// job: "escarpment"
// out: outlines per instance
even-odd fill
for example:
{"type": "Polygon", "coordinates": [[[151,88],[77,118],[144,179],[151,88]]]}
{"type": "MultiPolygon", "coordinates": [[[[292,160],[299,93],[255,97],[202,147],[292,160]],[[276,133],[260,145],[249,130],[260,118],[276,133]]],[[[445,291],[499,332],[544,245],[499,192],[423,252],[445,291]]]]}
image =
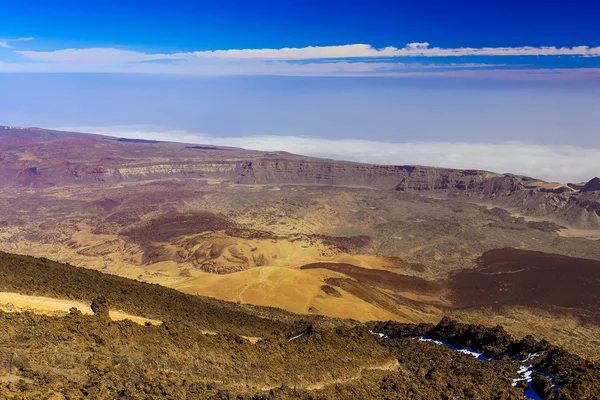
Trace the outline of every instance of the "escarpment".
{"type": "Polygon", "coordinates": [[[540,216],[552,218],[562,223],[584,228],[593,228],[600,227],[600,190],[595,190],[597,183],[593,180],[580,189],[575,189],[571,186],[557,183],[550,183],[523,176],[508,174],[498,174],[486,171],[474,170],[462,170],[417,166],[395,166],[375,165],[307,159],[303,160],[269,159],[260,159],[255,161],[242,163],[239,168],[240,172],[235,179],[238,184],[311,184],[367,187],[380,190],[394,190],[405,192],[421,193],[425,195],[444,196],[507,207],[527,216],[540,216]]]}
{"type": "Polygon", "coordinates": [[[419,166],[375,165],[306,157],[283,152],[264,152],[214,146],[191,146],[185,144],[132,139],[124,140],[103,136],[29,128],[16,130],[6,127],[0,131],[0,185],[39,189],[60,185],[140,182],[164,179],[195,180],[212,180],[216,183],[251,185],[331,185],[391,191],[419,193],[428,196],[442,196],[505,207],[527,216],[550,218],[559,223],[582,228],[600,228],[600,178],[595,178],[584,184],[567,184],[551,183],[524,176],[494,173],[480,170],[464,170],[419,166]]]}

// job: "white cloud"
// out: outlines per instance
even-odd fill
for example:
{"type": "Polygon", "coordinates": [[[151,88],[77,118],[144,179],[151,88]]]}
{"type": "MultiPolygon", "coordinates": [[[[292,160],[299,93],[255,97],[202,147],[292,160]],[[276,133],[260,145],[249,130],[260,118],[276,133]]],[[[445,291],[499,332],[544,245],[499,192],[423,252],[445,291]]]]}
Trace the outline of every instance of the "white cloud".
{"type": "Polygon", "coordinates": [[[538,81],[547,81],[554,80],[569,81],[595,79],[600,78],[600,68],[535,68],[527,69],[523,68],[515,69],[487,69],[475,70],[466,68],[463,70],[419,71],[406,72],[402,73],[398,72],[391,72],[385,76],[408,77],[435,77],[458,78],[500,79],[507,80],[538,81]]]}
{"type": "Polygon", "coordinates": [[[558,48],[554,46],[534,47],[529,46],[519,47],[495,47],[473,48],[469,47],[451,48],[430,47],[429,42],[422,43],[411,43],[403,48],[398,48],[391,46],[378,49],[366,44],[358,44],[334,46],[310,46],[302,48],[262,49],[240,49],[205,51],[183,52],[163,54],[147,53],[109,48],[65,49],[52,51],[14,51],[18,54],[32,60],[59,62],[73,62],[104,61],[108,59],[117,62],[131,62],[169,60],[211,59],[216,60],[302,60],[329,59],[381,58],[396,57],[446,57],[469,56],[557,56],[564,55],[573,56],[600,57],[600,46],[596,47],[580,46],[558,48]]]}
{"type": "Polygon", "coordinates": [[[169,59],[173,55],[161,54],[149,54],[141,52],[124,50],[113,48],[87,48],[83,49],[67,49],[44,52],[40,51],[15,51],[15,53],[32,60],[51,62],[71,62],[90,63],[104,65],[108,64],[134,62],[142,62],[147,61],[169,59]]]}
{"type": "Polygon", "coordinates": [[[503,56],[549,56],[600,57],[600,47],[579,46],[568,48],[547,47],[455,48],[432,47],[426,42],[414,42],[400,48],[393,47],[375,48],[366,44],[357,44],[337,46],[312,46],[301,48],[261,49],[243,49],[165,53],[151,53],[113,48],[103,48],[63,49],[51,51],[36,51],[14,50],[15,54],[23,57],[20,61],[0,62],[0,72],[94,72],[216,75],[279,75],[350,76],[446,77],[471,77],[513,79],[535,79],[598,78],[598,68],[572,68],[554,69],[512,64],[470,62],[448,63],[434,63],[398,62],[406,58],[414,57],[503,56]]]}
{"type": "MultiPolygon", "coordinates": [[[[64,61],[52,63],[4,63],[0,61],[0,72],[99,72],[132,73],[177,74],[212,75],[259,75],[332,76],[337,75],[354,76],[369,75],[378,76],[391,74],[396,76],[412,71],[422,73],[429,70],[440,70],[477,69],[503,67],[507,64],[463,63],[434,64],[406,63],[387,61],[375,61],[371,62],[357,61],[353,62],[345,61],[310,62],[302,63],[283,61],[267,61],[253,60],[231,61],[205,61],[191,60],[169,63],[155,63],[114,61],[115,59],[122,60],[122,56],[129,57],[129,55],[119,52],[107,52],[105,58],[97,54],[98,58],[93,60],[79,61],[72,59],[65,55],[64,61]]],[[[139,60],[145,61],[140,56],[139,60]]]]}
{"type": "Polygon", "coordinates": [[[4,48],[8,49],[12,48],[11,42],[26,41],[30,41],[35,39],[31,37],[23,37],[25,38],[7,39],[1,39],[0,37],[0,48],[4,48]]]}
{"type": "Polygon", "coordinates": [[[406,47],[410,49],[424,49],[430,46],[428,42],[424,42],[418,43],[420,42],[415,42],[407,45],[406,47]]]}
{"type": "Polygon", "coordinates": [[[346,61],[298,63],[283,61],[267,61],[245,60],[243,61],[212,61],[208,62],[190,61],[170,63],[103,63],[68,61],[56,63],[41,63],[37,62],[21,63],[9,63],[0,61],[0,73],[18,72],[23,73],[125,73],[195,75],[206,76],[249,75],[310,76],[350,76],[354,77],[365,76],[407,78],[470,78],[512,80],[543,81],[559,80],[566,81],[600,79],[600,68],[532,68],[528,65],[471,63],[427,64],[418,63],[346,61]],[[514,69],[505,68],[510,66],[514,69]]]}
{"type": "Polygon", "coordinates": [[[290,136],[263,135],[236,137],[221,137],[178,130],[171,130],[150,126],[114,126],[110,127],[64,127],[56,129],[63,130],[96,133],[112,136],[228,146],[267,151],[277,151],[281,150],[304,155],[370,163],[400,165],[409,164],[455,168],[480,169],[503,173],[507,172],[526,175],[551,181],[572,182],[586,181],[595,176],[600,175],[598,164],[600,157],[600,149],[584,148],[573,146],[552,146],[523,143],[414,142],[408,143],[393,143],[365,140],[342,139],[336,140],[290,136]]]}

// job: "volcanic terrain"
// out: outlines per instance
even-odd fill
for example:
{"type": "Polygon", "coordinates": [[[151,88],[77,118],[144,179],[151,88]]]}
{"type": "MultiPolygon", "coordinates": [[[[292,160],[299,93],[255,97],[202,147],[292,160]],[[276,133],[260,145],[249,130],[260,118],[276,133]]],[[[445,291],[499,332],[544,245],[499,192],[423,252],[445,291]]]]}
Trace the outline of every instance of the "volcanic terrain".
{"type": "MultiPolygon", "coordinates": [[[[42,129],[0,127],[0,250],[56,260],[89,269],[176,289],[181,293],[206,296],[246,305],[278,307],[307,317],[320,315],[361,321],[392,320],[404,323],[438,323],[444,314],[468,323],[502,324],[519,338],[531,333],[593,360],[600,355],[598,266],[600,262],[600,192],[597,179],[575,184],[548,183],[528,177],[473,170],[455,170],[429,167],[372,165],[312,158],[281,152],[263,152],[207,145],[195,145],[110,137],[42,129]]],[[[21,293],[19,287],[5,287],[6,292],[32,296],[54,295],[40,292],[21,293]]],[[[165,316],[146,315],[162,322],[165,316]]],[[[92,292],[79,299],[89,302],[92,292]]],[[[259,336],[254,332],[243,332],[247,336],[259,336]]]]}
{"type": "Polygon", "coordinates": [[[304,316],[278,309],[230,303],[200,296],[188,295],[163,287],[50,261],[0,252],[0,295],[21,292],[20,298],[37,299],[26,312],[0,309],[0,398],[7,399],[157,399],[407,399],[513,399],[532,398],[534,391],[545,399],[597,399],[600,392],[600,368],[595,364],[547,342],[530,336],[515,339],[500,326],[466,325],[444,318],[436,324],[403,324],[391,321],[362,323],[312,315],[304,316]],[[70,309],[48,314],[44,304],[75,303],[70,309]],[[127,313],[124,320],[116,321],[112,309],[127,313]],[[94,313],[86,316],[86,298],[94,313]]]}

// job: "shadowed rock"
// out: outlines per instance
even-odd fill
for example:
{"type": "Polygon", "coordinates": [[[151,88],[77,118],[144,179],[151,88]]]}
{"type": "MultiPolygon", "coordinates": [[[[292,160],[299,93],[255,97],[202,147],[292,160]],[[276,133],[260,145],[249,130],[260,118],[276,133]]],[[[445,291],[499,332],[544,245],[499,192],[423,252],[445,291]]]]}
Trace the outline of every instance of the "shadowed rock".
{"type": "Polygon", "coordinates": [[[109,313],[110,309],[109,304],[105,297],[101,295],[97,297],[92,301],[91,306],[92,310],[96,316],[103,319],[110,320],[110,316],[109,313]]]}
{"type": "Polygon", "coordinates": [[[599,191],[600,191],[600,178],[596,177],[595,177],[585,184],[584,188],[583,186],[582,192],[599,191]]]}
{"type": "Polygon", "coordinates": [[[487,251],[478,259],[479,267],[475,269],[466,269],[458,271],[451,276],[449,284],[452,293],[449,297],[458,308],[499,308],[507,306],[516,306],[542,308],[558,315],[577,315],[588,318],[593,321],[600,322],[600,261],[518,249],[505,248],[487,251]]]}

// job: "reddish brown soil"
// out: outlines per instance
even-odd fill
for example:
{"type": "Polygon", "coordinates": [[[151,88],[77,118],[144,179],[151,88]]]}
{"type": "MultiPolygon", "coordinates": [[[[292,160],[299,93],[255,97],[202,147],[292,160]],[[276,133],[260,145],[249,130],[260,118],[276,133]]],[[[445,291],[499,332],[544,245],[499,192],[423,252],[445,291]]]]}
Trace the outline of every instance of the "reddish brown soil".
{"type": "Polygon", "coordinates": [[[431,293],[443,290],[442,286],[437,283],[413,276],[403,275],[384,270],[362,268],[353,265],[341,263],[311,263],[301,267],[301,269],[311,269],[322,268],[342,273],[362,283],[384,289],[390,289],[396,291],[411,291],[421,293],[431,293]]]}
{"type": "Polygon", "coordinates": [[[484,307],[523,306],[541,308],[557,312],[568,312],[590,317],[600,323],[600,261],[569,257],[546,253],[506,248],[489,251],[483,254],[478,261],[480,266],[473,270],[461,270],[450,278],[449,285],[452,291],[450,298],[456,306],[463,308],[484,307]]]}
{"type": "Polygon", "coordinates": [[[327,285],[322,285],[321,288],[322,291],[331,296],[340,298],[341,296],[341,295],[334,287],[327,285]]]}
{"type": "Polygon", "coordinates": [[[363,236],[337,237],[322,235],[317,235],[314,237],[321,239],[325,245],[331,245],[336,247],[343,251],[349,252],[354,251],[372,244],[372,238],[368,236],[363,236]]]}
{"type": "Polygon", "coordinates": [[[53,184],[49,182],[44,178],[40,175],[38,170],[35,166],[21,170],[17,174],[16,180],[19,185],[26,187],[37,188],[47,188],[53,186],[53,184]]]}
{"type": "Polygon", "coordinates": [[[106,211],[110,211],[121,204],[117,201],[109,198],[104,198],[94,203],[106,211]]]}
{"type": "Polygon", "coordinates": [[[418,272],[423,273],[427,270],[427,266],[423,265],[425,264],[417,263],[409,263],[408,266],[411,270],[418,272]]]}
{"type": "Polygon", "coordinates": [[[349,278],[328,278],[324,280],[329,286],[341,289],[361,299],[367,303],[372,304],[391,313],[404,316],[408,320],[410,320],[410,316],[406,315],[400,310],[399,305],[408,305],[414,308],[417,308],[417,304],[413,302],[407,304],[402,296],[394,297],[375,287],[349,278]]]}
{"type": "Polygon", "coordinates": [[[239,238],[250,239],[277,239],[278,236],[266,231],[239,228],[238,226],[234,228],[226,229],[225,233],[230,236],[239,238]]]}
{"type": "Polygon", "coordinates": [[[443,286],[435,282],[412,276],[404,275],[384,270],[363,268],[348,264],[340,263],[313,263],[302,266],[301,269],[315,269],[320,268],[332,270],[345,275],[349,278],[328,278],[324,281],[328,284],[321,287],[324,292],[330,295],[334,295],[332,289],[339,295],[338,288],[350,293],[368,303],[405,318],[409,321],[418,321],[413,313],[407,313],[406,309],[425,311],[427,304],[412,300],[400,294],[402,292],[409,292],[432,295],[436,298],[443,293],[443,286]]]}
{"type": "Polygon", "coordinates": [[[130,230],[124,234],[127,236],[142,243],[163,242],[167,242],[180,236],[204,232],[206,231],[223,230],[233,228],[234,224],[228,220],[220,216],[207,212],[190,214],[174,214],[151,220],[144,225],[130,230]]]}
{"type": "Polygon", "coordinates": [[[61,143],[57,143],[60,145],[65,146],[84,146],[96,143],[101,143],[101,141],[97,139],[76,138],[72,139],[70,139],[66,140],[61,143]]]}

